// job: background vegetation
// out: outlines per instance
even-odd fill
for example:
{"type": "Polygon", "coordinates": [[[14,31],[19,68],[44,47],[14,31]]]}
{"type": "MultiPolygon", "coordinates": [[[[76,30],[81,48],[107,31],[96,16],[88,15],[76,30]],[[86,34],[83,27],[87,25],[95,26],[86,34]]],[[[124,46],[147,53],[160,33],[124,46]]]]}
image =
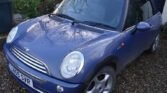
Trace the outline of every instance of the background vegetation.
{"type": "Polygon", "coordinates": [[[62,0],[13,0],[13,4],[14,10],[15,13],[19,13],[25,15],[27,17],[31,17],[29,18],[34,17],[44,14],[49,13],[53,11],[55,6],[57,6],[55,5],[61,1],[62,0]]]}
{"type": "MultiPolygon", "coordinates": [[[[61,2],[63,0],[13,0],[13,4],[14,10],[15,13],[19,13],[25,16],[26,17],[30,18],[45,14],[50,13],[53,11],[56,5],[57,4],[61,2]]],[[[165,32],[167,33],[167,23],[164,27],[165,32]]]]}

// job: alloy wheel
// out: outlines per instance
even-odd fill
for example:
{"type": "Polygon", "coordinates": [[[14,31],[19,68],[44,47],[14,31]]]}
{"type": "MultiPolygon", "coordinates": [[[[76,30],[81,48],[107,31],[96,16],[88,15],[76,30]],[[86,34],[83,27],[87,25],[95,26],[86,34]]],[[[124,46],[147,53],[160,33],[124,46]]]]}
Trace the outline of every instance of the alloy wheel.
{"type": "Polygon", "coordinates": [[[101,73],[96,76],[94,78],[90,83],[86,91],[86,93],[110,93],[112,90],[113,87],[112,83],[113,85],[113,80],[112,76],[108,73],[101,73]]]}

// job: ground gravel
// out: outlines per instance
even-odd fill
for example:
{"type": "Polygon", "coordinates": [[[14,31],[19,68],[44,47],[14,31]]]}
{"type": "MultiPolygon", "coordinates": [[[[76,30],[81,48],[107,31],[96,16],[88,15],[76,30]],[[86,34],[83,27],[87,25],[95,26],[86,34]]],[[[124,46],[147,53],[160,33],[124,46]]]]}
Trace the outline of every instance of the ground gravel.
{"type": "Polygon", "coordinates": [[[167,40],[162,40],[161,43],[161,47],[159,51],[155,54],[149,54],[145,53],[142,55],[132,63],[128,66],[127,67],[118,77],[118,81],[116,87],[115,93],[167,93],[167,40]]]}
{"type": "MultiPolygon", "coordinates": [[[[161,40],[161,46],[159,51],[155,54],[149,54],[145,53],[142,55],[132,63],[128,65],[126,69],[122,71],[120,75],[118,75],[117,80],[116,88],[114,92],[115,93],[167,93],[167,40],[161,40]]],[[[25,89],[19,86],[19,85],[9,74],[6,67],[6,61],[4,57],[4,55],[1,51],[0,54],[0,93],[27,93],[25,89]]],[[[0,50],[2,50],[2,48],[0,49],[0,50]]]]}

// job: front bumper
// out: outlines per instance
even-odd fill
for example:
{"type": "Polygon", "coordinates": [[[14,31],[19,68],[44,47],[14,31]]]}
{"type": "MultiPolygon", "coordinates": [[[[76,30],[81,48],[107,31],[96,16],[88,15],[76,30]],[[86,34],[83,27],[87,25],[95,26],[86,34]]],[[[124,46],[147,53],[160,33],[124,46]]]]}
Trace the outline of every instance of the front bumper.
{"type": "Polygon", "coordinates": [[[41,92],[41,93],[61,93],[59,92],[58,92],[57,87],[58,86],[64,87],[63,88],[63,92],[60,92],[63,93],[82,93],[84,88],[83,84],[76,84],[68,83],[46,75],[35,70],[27,66],[20,61],[14,56],[13,56],[9,50],[10,50],[8,45],[4,45],[4,53],[6,58],[8,62],[8,64],[10,64],[11,65],[21,73],[31,79],[32,79],[33,83],[33,87],[30,87],[23,82],[12,73],[12,71],[9,70],[9,72],[11,72],[11,75],[24,87],[30,92],[37,93],[41,92]]]}

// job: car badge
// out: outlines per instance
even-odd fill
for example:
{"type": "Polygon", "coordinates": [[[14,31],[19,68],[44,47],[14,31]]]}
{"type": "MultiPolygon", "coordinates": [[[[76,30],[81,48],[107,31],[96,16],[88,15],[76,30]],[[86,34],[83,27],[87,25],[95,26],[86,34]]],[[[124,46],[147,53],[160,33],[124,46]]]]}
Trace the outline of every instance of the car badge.
{"type": "Polygon", "coordinates": [[[29,51],[31,50],[26,47],[24,47],[24,51],[28,52],[29,51]]]}

